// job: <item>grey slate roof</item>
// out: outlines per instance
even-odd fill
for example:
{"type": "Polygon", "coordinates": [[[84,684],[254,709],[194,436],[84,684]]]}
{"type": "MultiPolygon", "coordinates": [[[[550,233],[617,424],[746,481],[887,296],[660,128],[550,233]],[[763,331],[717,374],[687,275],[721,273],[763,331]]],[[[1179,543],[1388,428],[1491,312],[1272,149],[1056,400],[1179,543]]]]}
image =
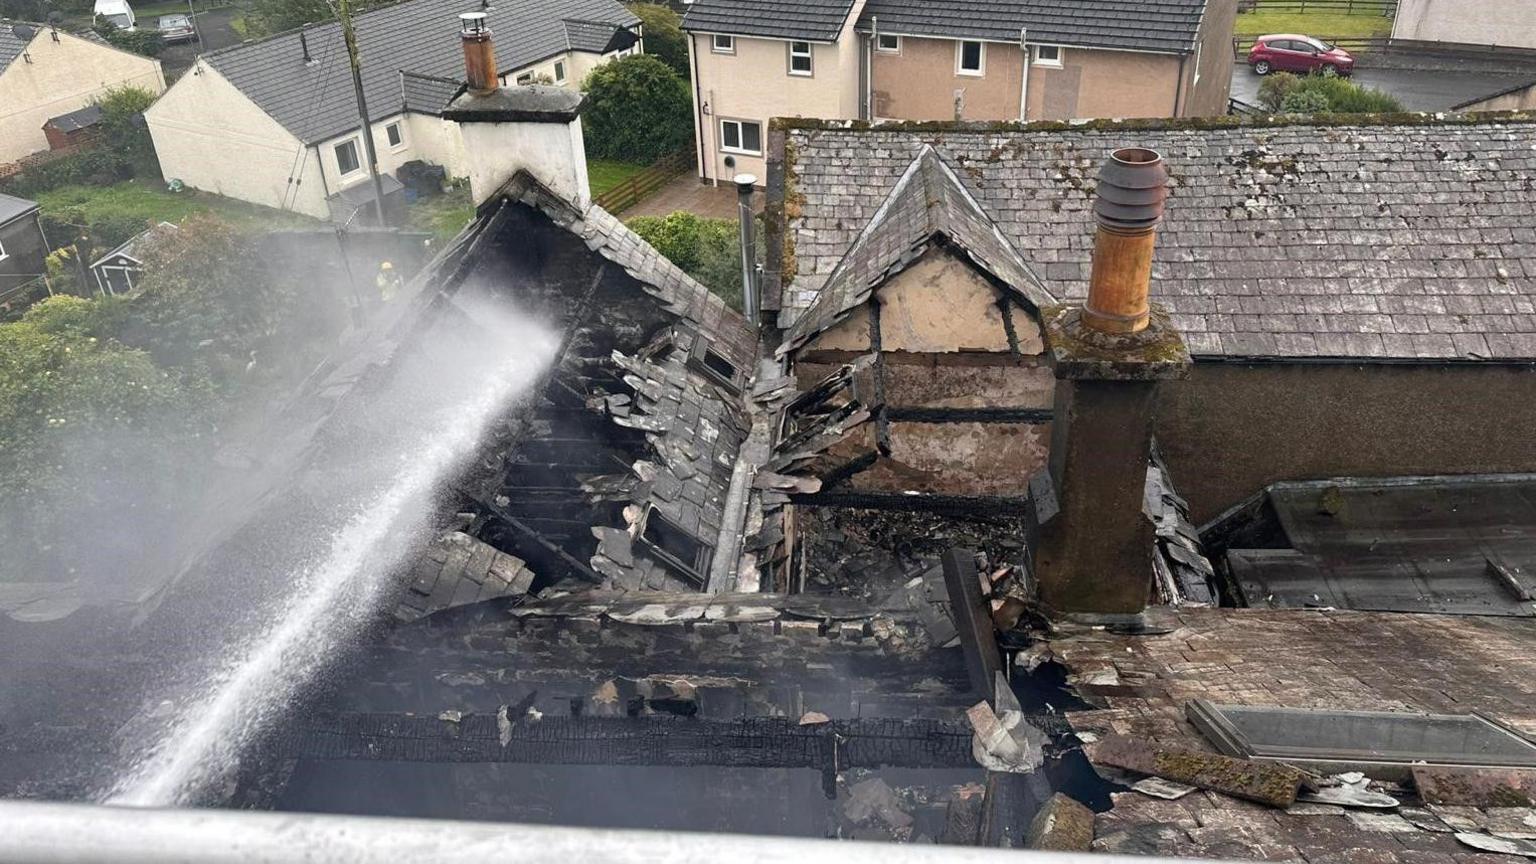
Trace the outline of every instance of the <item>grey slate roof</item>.
{"type": "Polygon", "coordinates": [[[1119,48],[1168,53],[1187,53],[1193,50],[1207,0],[869,0],[858,22],[858,29],[869,33],[877,17],[880,32],[906,35],[977,39],[1018,43],[1021,29],[1027,30],[1027,41],[1093,47],[1119,48]]]}
{"type": "Polygon", "coordinates": [[[787,232],[798,274],[782,273],[786,309],[805,309],[917,153],[929,142],[940,150],[1055,297],[1085,297],[1094,230],[1091,209],[1095,172],[1110,150],[1131,144],[1159,149],[1170,164],[1171,192],[1155,255],[1153,298],[1167,306],[1195,355],[1434,359],[1536,359],[1536,132],[1536,124],[1516,114],[1500,118],[1417,117],[1404,124],[1318,125],[1215,121],[1198,128],[1163,128],[1146,122],[1001,131],[791,129],[791,181],[801,209],[787,232]]]}
{"type": "Polygon", "coordinates": [[[787,353],[845,319],[851,311],[863,305],[877,287],[918,259],[938,238],[946,241],[982,269],[1017,292],[1022,299],[1036,308],[1056,302],[954,173],[933,148],[925,145],[821,288],[817,300],[792,326],[779,353],[787,353]]]}
{"type": "Polygon", "coordinates": [[[0,72],[4,71],[11,63],[24,52],[30,40],[24,40],[16,35],[15,28],[23,28],[30,27],[36,29],[42,26],[25,22],[18,22],[6,20],[0,20],[0,72]]]}
{"type": "MultiPolygon", "coordinates": [[[[205,60],[284,127],[308,144],[342,135],[359,124],[340,26],[333,22],[310,27],[305,31],[313,63],[304,63],[299,30],[208,54],[205,60]]],[[[402,97],[401,71],[456,80],[463,78],[463,57],[458,34],[458,14],[482,10],[480,0],[406,0],[356,16],[356,30],[364,66],[364,87],[371,114],[376,121],[400,112],[409,97],[402,97]]],[[[496,39],[498,69],[506,73],[572,49],[565,19],[610,23],[615,27],[633,27],[639,20],[615,0],[502,0],[491,7],[488,17],[496,39]]]]}
{"type": "Polygon", "coordinates": [[[65,132],[72,132],[92,126],[100,121],[102,114],[101,106],[93,104],[49,119],[45,124],[65,132]]]}
{"type": "Polygon", "coordinates": [[[37,209],[39,205],[33,201],[0,193],[0,226],[8,223],[37,209]]]}
{"type": "Polygon", "coordinates": [[[682,25],[684,30],[699,32],[786,39],[832,42],[838,38],[854,5],[852,0],[699,0],[690,6],[682,25]]]}

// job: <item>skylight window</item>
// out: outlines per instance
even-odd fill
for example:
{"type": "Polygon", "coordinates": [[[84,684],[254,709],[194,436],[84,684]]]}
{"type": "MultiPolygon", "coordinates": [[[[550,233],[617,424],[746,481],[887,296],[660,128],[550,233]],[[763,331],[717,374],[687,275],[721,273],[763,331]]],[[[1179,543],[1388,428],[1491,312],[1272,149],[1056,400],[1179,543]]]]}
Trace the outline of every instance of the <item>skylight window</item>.
{"type": "Polygon", "coordinates": [[[641,539],[656,553],[659,560],[675,574],[702,589],[707,585],[707,574],[714,550],[673,522],[660,511],[653,508],[648,515],[641,539]]]}

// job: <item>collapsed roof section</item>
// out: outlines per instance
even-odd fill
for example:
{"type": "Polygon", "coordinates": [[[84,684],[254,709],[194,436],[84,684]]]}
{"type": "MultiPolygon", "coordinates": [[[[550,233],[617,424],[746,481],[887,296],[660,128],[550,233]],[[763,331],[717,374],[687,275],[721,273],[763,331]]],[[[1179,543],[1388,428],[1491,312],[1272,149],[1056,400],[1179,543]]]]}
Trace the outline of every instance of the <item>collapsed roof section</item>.
{"type": "Polygon", "coordinates": [[[712,565],[735,571],[734,543],[719,551],[722,535],[734,535],[742,514],[727,518],[726,506],[740,452],[750,427],[743,391],[756,363],[756,339],[744,319],[598,206],[581,211],[522,172],[487,203],[453,249],[420,278],[447,294],[468,290],[498,293],[566,335],[557,361],[538,396],[509,423],[492,449],[454,489],[462,496],[466,534],[527,564],[539,577],[519,587],[534,591],[560,583],[623,590],[697,591],[706,588],[712,565]]]}
{"type": "Polygon", "coordinates": [[[786,355],[847,318],[850,312],[868,301],[873,290],[920,259],[932,247],[938,244],[959,253],[970,263],[1034,309],[1057,302],[957,176],[932,146],[924,146],[823,284],[815,302],[794,323],[777,353],[786,355]]]}

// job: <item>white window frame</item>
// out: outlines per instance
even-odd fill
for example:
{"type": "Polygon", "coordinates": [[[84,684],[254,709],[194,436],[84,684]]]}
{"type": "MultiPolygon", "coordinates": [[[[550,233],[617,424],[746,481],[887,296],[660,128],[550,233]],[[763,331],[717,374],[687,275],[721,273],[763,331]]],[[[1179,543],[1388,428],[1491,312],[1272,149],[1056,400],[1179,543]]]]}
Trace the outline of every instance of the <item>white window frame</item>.
{"type": "Polygon", "coordinates": [[[515,85],[520,86],[526,86],[534,83],[536,78],[536,73],[530,70],[525,72],[520,73],[515,76],[514,81],[515,85]]]}
{"type": "Polygon", "coordinates": [[[1032,64],[1036,66],[1051,68],[1062,68],[1064,56],[1064,47],[1058,44],[1038,44],[1033,47],[1034,54],[1032,64]],[[1044,58],[1040,51],[1045,48],[1054,49],[1057,55],[1053,58],[1044,58]]]}
{"type": "Polygon", "coordinates": [[[384,136],[385,142],[392,152],[397,152],[406,148],[407,145],[402,120],[395,120],[386,124],[384,130],[384,136]],[[390,143],[390,130],[394,128],[399,139],[398,143],[390,143]]]}
{"type": "Polygon", "coordinates": [[[9,256],[5,250],[3,241],[0,241],[0,261],[6,260],[9,256]]]}
{"type": "Polygon", "coordinates": [[[814,44],[808,41],[800,40],[791,40],[788,44],[788,75],[796,77],[814,77],[814,44]],[[795,69],[795,62],[798,58],[807,60],[808,68],[803,70],[795,69]],[[797,46],[805,46],[804,52],[796,51],[797,46]]]}
{"type": "Polygon", "coordinates": [[[717,34],[712,34],[711,49],[712,53],[721,54],[736,54],[736,45],[735,36],[727,34],[717,34]]]}
{"type": "Polygon", "coordinates": [[[968,77],[985,77],[987,46],[985,42],[974,40],[956,40],[956,54],[955,67],[957,76],[968,77]],[[965,48],[966,44],[976,44],[979,49],[979,67],[973,70],[965,68],[964,63],[965,48]]]}
{"type": "Polygon", "coordinates": [[[333,146],[333,157],[335,161],[339,178],[345,179],[363,172],[364,168],[362,161],[363,148],[359,139],[355,137],[336,142],[333,146]],[[340,156],[341,148],[348,145],[352,147],[353,158],[357,165],[355,169],[348,171],[344,170],[340,156]]]}
{"type": "Polygon", "coordinates": [[[557,84],[562,84],[567,80],[566,71],[566,65],[564,60],[555,60],[553,67],[554,72],[553,79],[557,84]]]}
{"type": "Polygon", "coordinates": [[[876,38],[876,53],[895,54],[900,54],[902,47],[902,36],[893,34],[878,34],[876,38]],[[894,47],[885,47],[882,41],[889,38],[895,40],[894,47]]]}
{"type": "Polygon", "coordinates": [[[720,118],[720,150],[724,153],[760,157],[764,154],[762,150],[763,136],[763,124],[757,121],[728,118],[720,118]],[[746,125],[756,126],[758,130],[759,144],[759,150],[752,150],[744,148],[744,129],[746,125]],[[725,128],[729,123],[737,126],[737,139],[740,146],[733,147],[726,144],[725,128]]]}

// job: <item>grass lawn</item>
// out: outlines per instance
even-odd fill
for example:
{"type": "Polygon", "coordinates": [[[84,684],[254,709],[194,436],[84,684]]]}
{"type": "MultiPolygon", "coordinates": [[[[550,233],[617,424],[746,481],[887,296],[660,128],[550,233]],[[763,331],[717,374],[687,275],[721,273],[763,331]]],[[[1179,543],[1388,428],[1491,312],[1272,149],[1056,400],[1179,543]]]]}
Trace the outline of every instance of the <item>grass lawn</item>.
{"type": "Polygon", "coordinates": [[[446,194],[418,201],[410,207],[406,224],[409,229],[430,232],[439,242],[446,242],[458,234],[474,216],[475,212],[467,186],[446,194]]]}
{"type": "Polygon", "coordinates": [[[189,190],[178,193],[168,192],[160,183],[131,180],[108,186],[64,186],[34,195],[45,214],[55,215],[69,209],[78,209],[92,218],[134,218],[148,223],[161,221],[178,222],[192,214],[211,212],[239,227],[301,227],[318,225],[318,221],[296,213],[281,211],[211,194],[189,190]]]}
{"type": "Polygon", "coordinates": [[[1251,42],[1247,37],[1276,33],[1292,33],[1322,38],[1342,38],[1383,37],[1391,35],[1393,19],[1377,14],[1356,14],[1277,12],[1258,11],[1238,14],[1235,31],[1245,51],[1251,42]]]}
{"type": "Polygon", "coordinates": [[[600,160],[590,160],[588,166],[591,191],[594,198],[598,197],[646,169],[645,165],[614,161],[600,160]]]}

